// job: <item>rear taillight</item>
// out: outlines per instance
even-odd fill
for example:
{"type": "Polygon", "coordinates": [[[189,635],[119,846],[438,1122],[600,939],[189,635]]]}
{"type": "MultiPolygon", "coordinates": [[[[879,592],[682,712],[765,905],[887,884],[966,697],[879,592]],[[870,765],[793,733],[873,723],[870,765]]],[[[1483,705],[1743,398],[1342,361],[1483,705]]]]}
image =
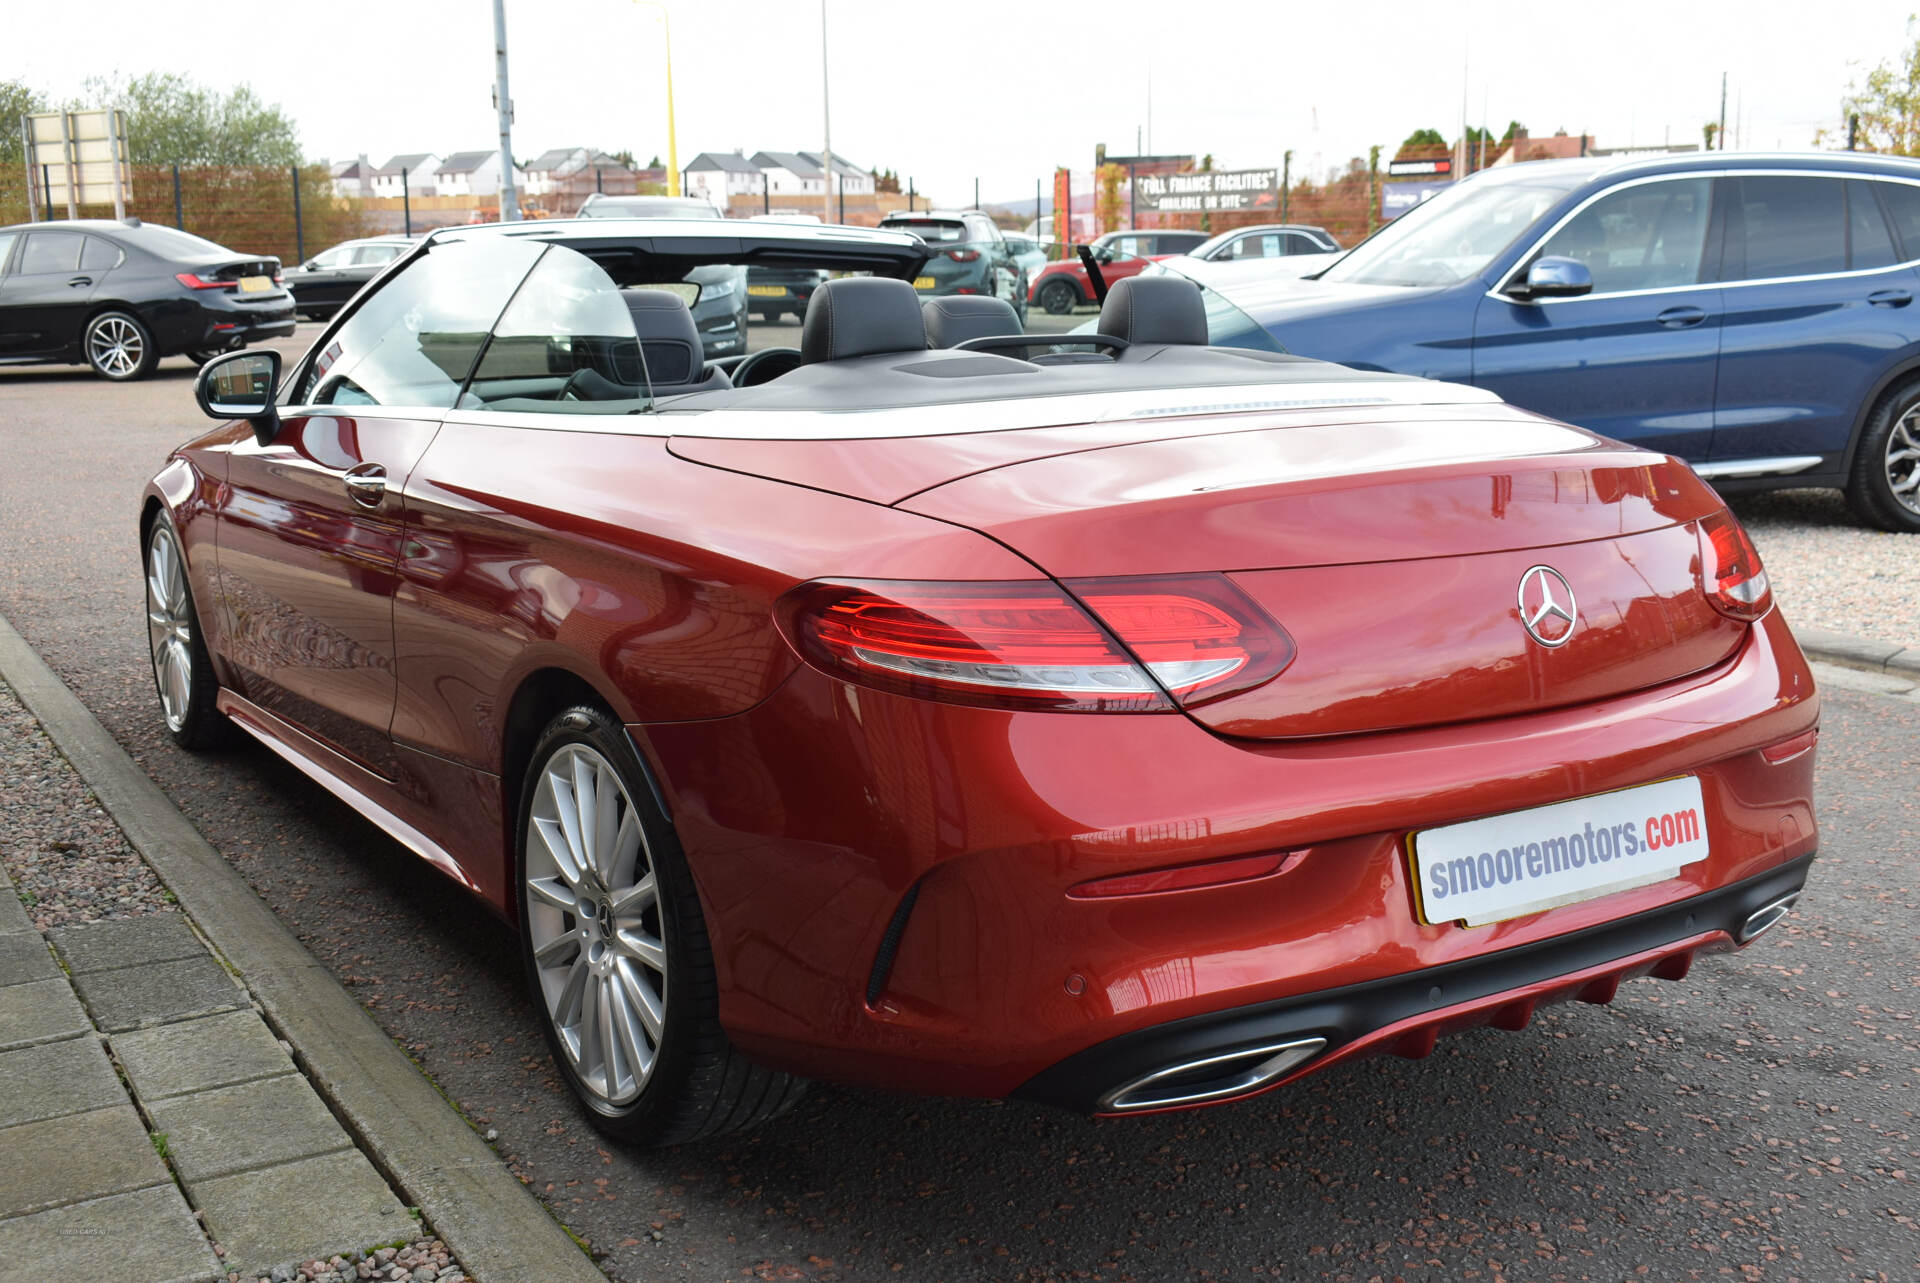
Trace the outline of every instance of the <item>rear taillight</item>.
{"type": "Polygon", "coordinates": [[[1724,509],[1701,520],[1698,527],[1702,585],[1709,602],[1722,614],[1741,621],[1754,621],[1765,615],[1772,605],[1770,584],[1756,549],[1744,529],[1731,513],[1724,509]]]}
{"type": "Polygon", "coordinates": [[[1244,689],[1248,673],[1273,674],[1277,639],[1291,659],[1291,644],[1255,620],[1234,619],[1213,599],[1226,582],[1209,576],[1173,579],[1080,581],[1072,586],[1080,602],[1049,581],[983,582],[832,582],[807,584],[784,597],[778,614],[784,634],[804,658],[827,673],[859,684],[929,699],[996,707],[1101,712],[1170,711],[1169,691],[1182,705],[1220,689],[1244,689]],[[1125,648],[1087,612],[1091,610],[1128,644],[1125,648]]]}
{"type": "Polygon", "coordinates": [[[968,249],[958,249],[946,251],[947,256],[954,261],[966,263],[976,261],[980,256],[979,251],[968,249]]]}
{"type": "Polygon", "coordinates": [[[184,286],[194,290],[217,289],[232,289],[237,287],[237,281],[217,279],[195,273],[184,272],[176,274],[175,279],[184,286]]]}

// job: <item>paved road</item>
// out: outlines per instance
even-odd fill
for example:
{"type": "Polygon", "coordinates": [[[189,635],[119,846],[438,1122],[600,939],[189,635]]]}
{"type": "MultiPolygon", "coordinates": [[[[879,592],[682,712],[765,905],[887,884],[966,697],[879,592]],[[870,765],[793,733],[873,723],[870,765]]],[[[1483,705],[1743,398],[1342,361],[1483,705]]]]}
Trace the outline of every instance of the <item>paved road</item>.
{"type": "Polygon", "coordinates": [[[1261,1102],[1196,1114],[1097,1124],[1027,1106],[916,1099],[826,1087],[758,1134],[656,1155],[619,1152],[598,1140],[562,1092],[521,991],[515,946],[505,927],[263,749],[190,757],[163,741],[145,660],[133,519],[138,488],[171,446],[198,429],[187,364],[172,360],[147,384],[113,387],[79,372],[0,370],[0,441],[7,478],[0,510],[0,607],[282,917],[481,1126],[499,1129],[498,1148],[620,1281],[745,1279],[1162,1280],[1266,1277],[1358,1279],[1911,1278],[1920,1272],[1920,1124],[1920,998],[1920,893],[1912,783],[1920,769],[1919,704],[1832,687],[1821,759],[1825,854],[1802,910],[1743,957],[1711,960],[1684,983],[1634,982],[1611,1007],[1558,1007],[1521,1034],[1481,1031],[1445,1040],[1427,1062],[1381,1059],[1341,1068],[1261,1102]]]}

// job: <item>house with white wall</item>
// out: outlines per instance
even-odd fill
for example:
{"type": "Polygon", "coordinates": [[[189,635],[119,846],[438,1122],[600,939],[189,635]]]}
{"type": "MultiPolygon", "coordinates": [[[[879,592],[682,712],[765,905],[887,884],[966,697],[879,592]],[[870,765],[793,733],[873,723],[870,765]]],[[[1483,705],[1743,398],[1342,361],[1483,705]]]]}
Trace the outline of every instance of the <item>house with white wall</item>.
{"type": "Polygon", "coordinates": [[[440,156],[432,153],[395,154],[385,165],[374,171],[371,179],[372,195],[379,197],[399,198],[403,193],[402,186],[404,181],[406,193],[413,196],[430,196],[436,194],[435,172],[440,163],[440,156]]]}
{"type": "MultiPolygon", "coordinates": [[[[450,153],[434,172],[437,194],[443,196],[470,197],[486,197],[496,195],[500,190],[502,179],[500,152],[495,150],[450,153]]],[[[514,178],[516,188],[522,182],[523,176],[516,164],[514,178]]]]}
{"type": "Polygon", "coordinates": [[[687,165],[684,172],[686,195],[702,197],[724,211],[734,196],[760,197],[763,193],[763,170],[740,151],[728,152],[702,152],[687,165]]]}

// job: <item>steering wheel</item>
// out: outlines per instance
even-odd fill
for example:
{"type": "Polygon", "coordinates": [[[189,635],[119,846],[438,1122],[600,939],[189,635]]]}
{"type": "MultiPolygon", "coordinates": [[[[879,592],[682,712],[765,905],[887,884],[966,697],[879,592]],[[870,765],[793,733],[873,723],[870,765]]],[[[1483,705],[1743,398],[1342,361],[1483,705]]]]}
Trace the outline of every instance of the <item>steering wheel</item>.
{"type": "Polygon", "coordinates": [[[799,349],[780,347],[765,349],[749,354],[735,366],[731,375],[733,386],[743,388],[767,383],[796,369],[802,364],[802,355],[799,349]]]}

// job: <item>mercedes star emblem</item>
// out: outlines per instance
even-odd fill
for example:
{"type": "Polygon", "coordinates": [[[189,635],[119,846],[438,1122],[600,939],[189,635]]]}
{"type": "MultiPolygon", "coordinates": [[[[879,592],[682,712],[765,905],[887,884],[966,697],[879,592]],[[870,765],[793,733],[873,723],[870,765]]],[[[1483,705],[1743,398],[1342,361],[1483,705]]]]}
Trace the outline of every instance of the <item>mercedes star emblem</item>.
{"type": "Polygon", "coordinates": [[[1536,643],[1549,648],[1559,647],[1568,641],[1575,627],[1577,608],[1573,590],[1564,576],[1548,565],[1534,565],[1521,576],[1518,592],[1518,604],[1521,620],[1528,634],[1536,643]]]}

